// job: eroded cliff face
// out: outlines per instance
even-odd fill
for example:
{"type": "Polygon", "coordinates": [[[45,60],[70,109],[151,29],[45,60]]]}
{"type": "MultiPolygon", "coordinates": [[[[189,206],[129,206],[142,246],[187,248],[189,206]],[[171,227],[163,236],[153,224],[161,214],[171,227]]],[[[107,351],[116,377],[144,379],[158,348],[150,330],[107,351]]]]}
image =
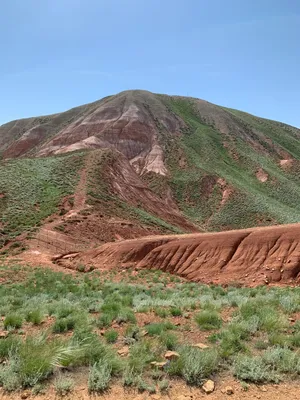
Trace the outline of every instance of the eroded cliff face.
{"type": "MultiPolygon", "coordinates": [[[[86,106],[86,109],[79,108],[76,119],[76,114],[63,124],[59,124],[56,116],[51,116],[45,120],[34,119],[21,123],[20,130],[16,135],[16,140],[4,150],[3,157],[8,158],[17,157],[32,153],[38,156],[46,156],[65,153],[78,150],[105,148],[113,148],[121,152],[132,164],[138,173],[154,172],[163,175],[167,175],[167,169],[164,163],[164,155],[158,139],[160,127],[168,132],[174,134],[178,133],[185,124],[182,120],[175,115],[170,113],[160,98],[149,92],[136,91],[134,92],[124,92],[120,94],[86,106]],[[49,124],[53,127],[51,133],[49,124]]],[[[16,127],[8,125],[11,134],[15,134],[16,127]]]]}
{"type": "Polygon", "coordinates": [[[205,234],[177,235],[149,237],[106,244],[96,249],[74,255],[71,262],[68,256],[58,259],[59,263],[68,267],[74,267],[78,262],[98,268],[129,267],[158,269],[182,276],[190,280],[220,284],[238,282],[253,285],[276,283],[300,283],[300,224],[289,225],[205,234]]]}

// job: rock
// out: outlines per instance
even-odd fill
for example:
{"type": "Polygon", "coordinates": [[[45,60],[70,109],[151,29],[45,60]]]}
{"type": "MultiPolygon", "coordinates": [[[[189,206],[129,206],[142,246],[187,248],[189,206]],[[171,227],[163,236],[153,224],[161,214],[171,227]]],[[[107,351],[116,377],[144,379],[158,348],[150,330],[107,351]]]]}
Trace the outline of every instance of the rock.
{"type": "Polygon", "coordinates": [[[209,348],[209,346],[203,343],[196,343],[198,344],[193,344],[192,347],[195,347],[203,350],[209,348]]]}
{"type": "Polygon", "coordinates": [[[168,363],[168,361],[159,362],[155,361],[154,361],[150,363],[152,366],[157,367],[161,369],[163,369],[168,363]]]}
{"type": "Polygon", "coordinates": [[[291,317],[287,319],[291,322],[295,322],[296,321],[295,318],[294,318],[291,317]]]}
{"type": "Polygon", "coordinates": [[[0,332],[0,338],[6,338],[8,336],[8,332],[4,331],[2,332],[0,332]]]}
{"type": "Polygon", "coordinates": [[[30,393],[26,391],[22,393],[20,397],[21,397],[22,400],[23,400],[27,399],[30,395],[30,393]]]}
{"type": "Polygon", "coordinates": [[[263,386],[262,388],[261,386],[261,391],[263,392],[267,392],[267,388],[263,386]]]}
{"type": "Polygon", "coordinates": [[[234,389],[230,386],[226,386],[225,388],[225,392],[227,395],[231,395],[234,394],[234,389]]]}
{"type": "Polygon", "coordinates": [[[152,394],[151,399],[156,400],[160,400],[161,398],[161,396],[157,394],[154,395],[153,396],[152,394]]]}
{"type": "Polygon", "coordinates": [[[129,348],[128,346],[124,346],[123,348],[117,351],[118,354],[123,357],[128,356],[129,352],[129,348]]]}
{"type": "Polygon", "coordinates": [[[148,331],[143,329],[143,330],[140,331],[140,335],[143,337],[147,335],[148,335],[148,331]]]}
{"type": "Polygon", "coordinates": [[[172,351],[168,351],[165,353],[165,357],[167,360],[171,360],[178,359],[180,357],[179,353],[172,351]]]}
{"type": "Polygon", "coordinates": [[[208,380],[203,384],[202,388],[206,394],[209,394],[213,392],[215,388],[215,384],[214,381],[210,380],[208,380]]]}
{"type": "Polygon", "coordinates": [[[178,321],[173,324],[176,326],[180,326],[182,324],[180,323],[182,322],[178,321]]]}

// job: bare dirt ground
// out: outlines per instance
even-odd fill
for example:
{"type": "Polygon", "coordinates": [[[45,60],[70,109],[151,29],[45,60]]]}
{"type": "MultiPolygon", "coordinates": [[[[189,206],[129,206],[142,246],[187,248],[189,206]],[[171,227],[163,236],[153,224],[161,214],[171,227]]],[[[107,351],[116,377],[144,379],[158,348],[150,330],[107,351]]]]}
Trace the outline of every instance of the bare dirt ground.
{"type": "MultiPolygon", "coordinates": [[[[65,399],[69,400],[73,399],[80,400],[100,399],[107,400],[183,400],[195,400],[202,399],[223,400],[227,398],[234,400],[248,400],[252,399],[271,400],[299,400],[300,396],[300,384],[297,382],[290,382],[285,384],[256,386],[258,385],[249,385],[246,390],[241,385],[238,381],[229,378],[225,376],[216,381],[216,387],[213,393],[209,394],[204,393],[202,389],[191,387],[176,381],[172,382],[171,387],[167,394],[152,394],[140,393],[136,390],[126,389],[118,385],[113,385],[111,389],[106,393],[99,395],[93,394],[89,394],[86,388],[86,376],[80,372],[76,376],[76,385],[73,392],[63,397],[65,399]],[[233,394],[230,395],[226,394],[226,388],[233,388],[233,394]]],[[[0,398],[4,400],[11,400],[33,398],[37,400],[49,400],[62,398],[54,392],[56,391],[52,388],[45,394],[40,394],[35,396],[31,395],[27,390],[14,395],[5,393],[0,389],[0,398]]]]}

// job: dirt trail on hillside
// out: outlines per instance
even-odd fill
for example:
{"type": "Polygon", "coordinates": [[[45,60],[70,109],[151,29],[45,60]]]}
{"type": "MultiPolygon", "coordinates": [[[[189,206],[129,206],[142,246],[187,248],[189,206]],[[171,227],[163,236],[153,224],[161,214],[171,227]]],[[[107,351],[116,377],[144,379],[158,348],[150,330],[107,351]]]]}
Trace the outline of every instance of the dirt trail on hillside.
{"type": "MultiPolygon", "coordinates": [[[[88,243],[85,244],[84,241],[78,241],[70,236],[55,230],[69,218],[76,216],[81,211],[88,207],[86,203],[87,173],[91,156],[90,153],[86,159],[85,164],[80,173],[79,180],[74,195],[73,207],[71,207],[67,197],[64,201],[69,209],[67,213],[62,215],[56,215],[52,217],[50,222],[46,222],[36,235],[36,239],[31,243],[32,247],[44,247],[49,248],[56,252],[65,252],[77,250],[81,250],[88,247],[88,243]]],[[[66,205],[64,203],[63,208],[66,209],[66,205]]]]}
{"type": "Polygon", "coordinates": [[[73,268],[79,263],[98,268],[130,267],[141,268],[152,268],[180,275],[190,280],[210,283],[223,284],[237,282],[252,285],[275,283],[300,283],[300,224],[287,225],[247,229],[215,233],[207,233],[179,235],[152,236],[136,239],[104,244],[99,248],[79,253],[70,257],[67,255],[57,258],[56,262],[68,268],[73,268]]]}

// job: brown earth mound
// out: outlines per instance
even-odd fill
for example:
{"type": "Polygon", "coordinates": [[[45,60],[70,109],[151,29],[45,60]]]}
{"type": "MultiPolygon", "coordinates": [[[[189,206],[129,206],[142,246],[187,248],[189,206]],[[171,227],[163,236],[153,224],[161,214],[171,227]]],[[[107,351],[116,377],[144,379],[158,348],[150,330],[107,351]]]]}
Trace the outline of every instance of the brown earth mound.
{"type": "Polygon", "coordinates": [[[104,244],[99,248],[69,256],[60,257],[56,260],[59,264],[73,268],[79,263],[98,268],[128,267],[145,268],[153,268],[177,274],[191,280],[220,284],[238,282],[255,285],[276,282],[284,283],[299,282],[300,278],[300,224],[287,225],[214,233],[182,235],[155,236],[104,244]]]}

